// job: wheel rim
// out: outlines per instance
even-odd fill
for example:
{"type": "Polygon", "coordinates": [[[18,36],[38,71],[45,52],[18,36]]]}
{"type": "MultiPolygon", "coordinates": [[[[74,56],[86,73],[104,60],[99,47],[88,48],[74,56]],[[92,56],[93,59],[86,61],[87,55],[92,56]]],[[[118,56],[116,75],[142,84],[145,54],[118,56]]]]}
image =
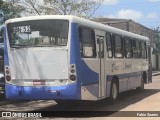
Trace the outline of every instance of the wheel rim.
{"type": "Polygon", "coordinates": [[[113,99],[116,99],[117,95],[117,87],[115,83],[113,83],[112,90],[112,95],[113,99]]]}

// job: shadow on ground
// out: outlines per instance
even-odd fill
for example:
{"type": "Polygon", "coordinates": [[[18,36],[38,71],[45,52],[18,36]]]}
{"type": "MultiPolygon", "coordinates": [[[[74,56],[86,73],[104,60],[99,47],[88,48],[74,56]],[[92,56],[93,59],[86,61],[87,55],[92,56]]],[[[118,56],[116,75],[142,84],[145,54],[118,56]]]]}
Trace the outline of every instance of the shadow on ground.
{"type": "Polygon", "coordinates": [[[125,92],[124,92],[120,94],[118,102],[115,104],[110,104],[109,99],[99,100],[101,101],[95,102],[86,101],[76,102],[76,104],[71,103],[65,104],[58,104],[44,108],[35,110],[38,111],[48,111],[49,114],[53,113],[53,116],[66,117],[66,116],[73,117],[85,117],[102,116],[107,116],[116,113],[116,112],[121,110],[125,108],[130,105],[134,104],[141,101],[146,98],[159,92],[160,92],[160,89],[145,89],[143,92],[139,93],[138,94],[136,90],[132,90],[125,92]]]}

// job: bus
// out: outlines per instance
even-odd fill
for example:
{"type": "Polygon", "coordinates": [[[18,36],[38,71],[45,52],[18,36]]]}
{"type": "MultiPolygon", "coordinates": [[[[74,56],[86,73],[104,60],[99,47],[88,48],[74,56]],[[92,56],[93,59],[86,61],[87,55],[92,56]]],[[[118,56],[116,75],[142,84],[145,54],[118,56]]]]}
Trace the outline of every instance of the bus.
{"type": "Polygon", "coordinates": [[[146,37],[125,31],[102,24],[74,16],[66,15],[46,15],[42,16],[35,16],[18,18],[7,20],[5,24],[4,39],[4,65],[5,87],[6,100],[54,100],[58,103],[71,100],[85,100],[94,101],[103,99],[109,97],[112,102],[116,102],[118,98],[119,93],[136,88],[140,91],[144,89],[144,83],[151,83],[150,68],[150,51],[149,53],[150,46],[149,44],[150,40],[146,37]]]}

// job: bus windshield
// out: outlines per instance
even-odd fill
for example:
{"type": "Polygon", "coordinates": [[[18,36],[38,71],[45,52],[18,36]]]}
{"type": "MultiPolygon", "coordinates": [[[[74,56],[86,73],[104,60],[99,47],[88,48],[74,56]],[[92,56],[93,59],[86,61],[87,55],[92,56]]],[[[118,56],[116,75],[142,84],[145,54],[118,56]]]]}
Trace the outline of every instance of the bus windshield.
{"type": "Polygon", "coordinates": [[[65,20],[34,20],[30,21],[27,21],[11,23],[8,24],[7,29],[8,29],[9,41],[11,48],[24,47],[44,47],[61,46],[65,46],[67,45],[68,37],[69,22],[65,20]]]}

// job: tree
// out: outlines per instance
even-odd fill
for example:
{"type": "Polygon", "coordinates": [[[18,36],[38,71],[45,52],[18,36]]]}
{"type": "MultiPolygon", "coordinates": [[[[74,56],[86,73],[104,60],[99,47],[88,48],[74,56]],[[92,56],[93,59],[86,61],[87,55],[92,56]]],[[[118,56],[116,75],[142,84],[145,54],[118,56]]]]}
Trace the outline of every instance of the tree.
{"type": "Polygon", "coordinates": [[[19,15],[26,9],[20,4],[20,0],[4,0],[6,1],[0,0],[0,9],[4,14],[4,19],[6,20],[10,18],[19,17],[19,15]]]}
{"type": "Polygon", "coordinates": [[[105,0],[5,0],[8,2],[13,4],[11,5],[17,6],[21,8],[25,8],[24,13],[26,15],[53,15],[57,14],[62,15],[74,15],[82,17],[89,18],[92,16],[102,3],[105,0]]]}
{"type": "Polygon", "coordinates": [[[44,13],[47,14],[52,14],[69,15],[74,15],[82,17],[89,18],[92,16],[102,3],[105,0],[44,0],[44,13]]]}
{"type": "Polygon", "coordinates": [[[44,9],[43,6],[44,6],[43,2],[44,4],[43,0],[17,0],[19,1],[19,5],[23,6],[25,8],[24,13],[24,15],[28,16],[29,15],[39,15],[43,14],[44,9]]]}
{"type": "Polygon", "coordinates": [[[100,6],[103,2],[105,0],[0,0],[0,10],[2,10],[5,15],[5,19],[14,18],[14,17],[18,17],[21,15],[25,16],[34,15],[49,15],[53,14],[53,15],[57,14],[62,15],[74,15],[82,17],[89,18],[93,16],[96,11],[100,6]]]}

